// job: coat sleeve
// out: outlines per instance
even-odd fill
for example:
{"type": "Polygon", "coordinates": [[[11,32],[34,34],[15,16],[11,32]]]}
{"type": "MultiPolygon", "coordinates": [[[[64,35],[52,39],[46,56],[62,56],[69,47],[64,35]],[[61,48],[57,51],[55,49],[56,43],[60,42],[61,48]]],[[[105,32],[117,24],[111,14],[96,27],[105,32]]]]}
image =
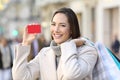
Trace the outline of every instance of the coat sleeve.
{"type": "Polygon", "coordinates": [[[19,44],[19,46],[18,44],[15,48],[15,51],[13,63],[12,72],[13,80],[33,80],[39,76],[40,75],[39,70],[39,64],[38,59],[39,55],[34,58],[34,59],[29,62],[28,63],[27,58],[30,52],[30,46],[23,46],[19,44]]]}
{"type": "Polygon", "coordinates": [[[77,49],[76,45],[75,45],[74,41],[71,40],[71,41],[63,43],[62,45],[61,43],[61,48],[62,56],[61,54],[62,68],[63,74],[65,79],[70,80],[81,80],[85,78],[87,76],[92,73],[93,68],[97,60],[97,52],[95,48],[88,46],[86,46],[82,49],[77,49]]]}

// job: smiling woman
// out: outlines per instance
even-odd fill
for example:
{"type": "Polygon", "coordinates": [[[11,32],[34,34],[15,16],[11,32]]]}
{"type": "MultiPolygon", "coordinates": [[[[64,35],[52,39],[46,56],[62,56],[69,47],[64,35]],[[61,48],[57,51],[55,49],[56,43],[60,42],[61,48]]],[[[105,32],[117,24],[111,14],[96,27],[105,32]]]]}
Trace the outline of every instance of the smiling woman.
{"type": "Polygon", "coordinates": [[[81,39],[81,38],[78,21],[76,16],[72,9],[68,8],[61,8],[54,13],[52,18],[51,21],[51,26],[50,28],[52,39],[51,43],[49,47],[44,47],[38,54],[34,59],[29,62],[27,61],[27,57],[28,57],[30,49],[30,45],[34,39],[35,39],[37,34],[31,34],[27,33],[26,26],[25,28],[23,36],[23,40],[21,44],[17,45],[15,51],[15,56],[12,70],[13,78],[15,80],[36,80],[34,79],[39,78],[42,80],[92,80],[92,72],[95,64],[97,60],[97,52],[94,46],[92,46],[90,45],[84,42],[86,41],[81,39]]]}

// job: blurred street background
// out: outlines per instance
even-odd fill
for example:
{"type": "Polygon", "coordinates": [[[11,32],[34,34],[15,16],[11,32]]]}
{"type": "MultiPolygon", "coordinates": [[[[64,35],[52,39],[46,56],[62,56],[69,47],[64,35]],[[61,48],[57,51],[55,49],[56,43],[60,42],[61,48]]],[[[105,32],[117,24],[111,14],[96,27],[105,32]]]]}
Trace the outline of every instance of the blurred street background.
{"type": "MultiPolygon", "coordinates": [[[[48,46],[50,41],[51,41],[51,37],[49,27],[50,29],[50,22],[52,15],[54,12],[56,10],[62,7],[68,7],[74,10],[77,15],[79,21],[80,29],[82,36],[86,37],[95,42],[99,41],[105,44],[108,48],[112,50],[112,45],[115,40],[116,36],[117,38],[117,40],[120,41],[120,0],[0,0],[0,39],[4,38],[2,37],[6,38],[11,47],[12,53],[13,55],[13,45],[21,42],[22,39],[23,29],[27,24],[32,23],[40,23],[42,27],[42,33],[38,36],[38,40],[42,42],[37,42],[40,43],[38,51],[39,50],[44,46],[48,46]]],[[[34,55],[35,57],[36,53],[33,55],[34,54],[30,55],[29,61],[34,55]]],[[[119,59],[119,56],[120,52],[116,53],[115,54],[119,59]]]]}

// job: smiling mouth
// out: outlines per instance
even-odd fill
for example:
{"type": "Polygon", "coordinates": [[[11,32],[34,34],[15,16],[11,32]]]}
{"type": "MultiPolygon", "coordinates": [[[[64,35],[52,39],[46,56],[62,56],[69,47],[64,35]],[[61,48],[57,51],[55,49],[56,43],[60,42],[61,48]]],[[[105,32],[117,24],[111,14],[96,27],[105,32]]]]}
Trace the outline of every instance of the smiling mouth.
{"type": "Polygon", "coordinates": [[[62,37],[62,35],[58,34],[54,34],[54,38],[57,39],[62,37]]]}

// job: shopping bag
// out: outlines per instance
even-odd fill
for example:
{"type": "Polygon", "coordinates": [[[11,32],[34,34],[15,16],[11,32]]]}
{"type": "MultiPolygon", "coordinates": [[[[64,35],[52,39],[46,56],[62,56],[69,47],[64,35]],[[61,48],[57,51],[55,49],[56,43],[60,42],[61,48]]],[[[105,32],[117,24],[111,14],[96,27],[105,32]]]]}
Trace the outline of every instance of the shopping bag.
{"type": "Polygon", "coordinates": [[[120,64],[117,60],[117,58],[116,60],[114,56],[113,56],[111,51],[106,47],[105,46],[104,44],[98,42],[94,44],[98,52],[98,59],[96,64],[93,70],[93,80],[120,80],[120,75],[119,77],[120,73],[120,64]]]}

